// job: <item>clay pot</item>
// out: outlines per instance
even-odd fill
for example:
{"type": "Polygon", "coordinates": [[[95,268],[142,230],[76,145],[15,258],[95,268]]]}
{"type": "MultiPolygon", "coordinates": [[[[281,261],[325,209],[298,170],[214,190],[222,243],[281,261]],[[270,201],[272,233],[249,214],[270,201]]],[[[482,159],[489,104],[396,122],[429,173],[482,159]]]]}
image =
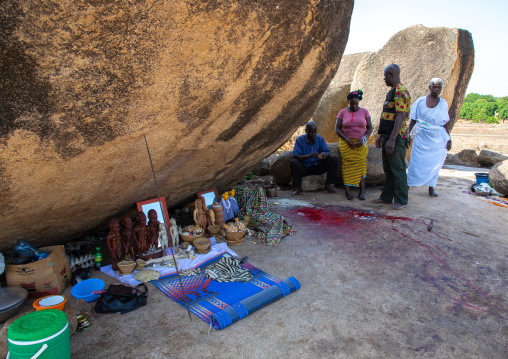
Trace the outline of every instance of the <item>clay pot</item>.
{"type": "Polygon", "coordinates": [[[207,231],[208,229],[208,233],[212,235],[216,235],[219,234],[220,230],[220,225],[210,225],[212,226],[208,226],[207,231]]]}
{"type": "Polygon", "coordinates": [[[202,252],[208,250],[211,242],[209,238],[199,238],[195,240],[194,239],[193,245],[195,246],[196,250],[202,252]]]}
{"type": "Polygon", "coordinates": [[[142,259],[137,259],[136,261],[136,265],[135,270],[139,271],[140,270],[144,268],[146,264],[146,262],[142,259]]]}
{"type": "Polygon", "coordinates": [[[117,264],[122,275],[123,273],[124,275],[133,273],[134,269],[136,265],[136,262],[132,261],[124,261],[117,263],[117,264]]]}

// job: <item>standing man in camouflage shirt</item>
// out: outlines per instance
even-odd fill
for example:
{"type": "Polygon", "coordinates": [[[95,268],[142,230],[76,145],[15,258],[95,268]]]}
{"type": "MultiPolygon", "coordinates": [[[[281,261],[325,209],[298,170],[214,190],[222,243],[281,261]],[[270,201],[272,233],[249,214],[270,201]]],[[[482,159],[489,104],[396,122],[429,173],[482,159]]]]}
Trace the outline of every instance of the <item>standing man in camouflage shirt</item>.
{"type": "Polygon", "coordinates": [[[384,69],[384,82],[392,88],[387,94],[380,120],[378,132],[379,136],[376,141],[376,147],[382,148],[382,155],[383,167],[386,177],[386,184],[379,199],[372,201],[374,203],[378,203],[393,204],[392,209],[399,210],[407,206],[408,200],[408,189],[405,157],[406,155],[406,150],[409,146],[409,138],[407,124],[409,116],[411,97],[407,89],[400,81],[400,67],[396,64],[391,64],[384,69]]]}

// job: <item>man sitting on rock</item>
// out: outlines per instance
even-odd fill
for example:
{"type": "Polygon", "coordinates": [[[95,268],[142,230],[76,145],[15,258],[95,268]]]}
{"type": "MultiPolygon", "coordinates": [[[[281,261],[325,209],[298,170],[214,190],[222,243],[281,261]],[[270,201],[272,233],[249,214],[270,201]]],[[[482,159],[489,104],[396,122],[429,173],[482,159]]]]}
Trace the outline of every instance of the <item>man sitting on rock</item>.
{"type": "Polygon", "coordinates": [[[302,193],[302,178],[311,175],[318,175],[327,172],[327,176],[324,189],[324,192],[333,193],[337,192],[331,188],[331,183],[335,184],[339,160],[338,157],[330,155],[330,150],[323,137],[317,134],[317,125],[313,122],[308,122],[305,129],[306,135],[299,136],[296,141],[293,152],[293,158],[290,163],[293,180],[293,186],[295,190],[292,194],[293,197],[302,193]]]}

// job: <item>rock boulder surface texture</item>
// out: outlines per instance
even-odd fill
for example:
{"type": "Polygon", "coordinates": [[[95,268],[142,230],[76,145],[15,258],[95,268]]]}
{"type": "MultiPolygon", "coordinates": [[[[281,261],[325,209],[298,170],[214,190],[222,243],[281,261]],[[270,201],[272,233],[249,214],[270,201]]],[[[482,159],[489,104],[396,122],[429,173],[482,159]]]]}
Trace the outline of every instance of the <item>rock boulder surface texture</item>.
{"type": "Polygon", "coordinates": [[[137,201],[157,197],[143,135],[148,140],[160,190],[170,206],[192,199],[197,192],[213,187],[225,189],[285,142],[296,129],[311,117],[319,100],[335,74],[348,38],[353,0],[330,0],[250,1],[246,0],[210,1],[175,0],[170,2],[148,1],[125,2],[61,0],[2,1],[0,5],[1,54],[0,150],[0,249],[10,248],[17,239],[26,238],[36,245],[49,244],[75,238],[90,229],[104,226],[111,216],[131,211],[137,201]]]}
{"type": "Polygon", "coordinates": [[[321,98],[312,119],[317,124],[319,132],[327,142],[338,142],[338,137],[335,132],[335,124],[337,115],[341,108],[348,107],[347,96],[351,90],[351,86],[357,66],[365,56],[373,54],[370,52],[365,52],[343,56],[337,72],[334,78],[321,98]]]}
{"type": "Polygon", "coordinates": [[[508,160],[496,163],[489,172],[489,182],[496,191],[508,197],[508,160]]]}
{"type": "Polygon", "coordinates": [[[501,162],[508,159],[508,157],[494,151],[493,151],[482,149],[479,154],[477,158],[477,162],[482,166],[490,168],[491,167],[497,163],[501,162]]]}
{"type": "Polygon", "coordinates": [[[467,31],[462,29],[438,27],[434,28],[428,28],[421,25],[415,25],[398,32],[378,51],[363,58],[357,68],[351,88],[355,89],[359,88],[363,90],[364,96],[360,106],[367,108],[370,112],[375,134],[377,133],[379,119],[386,96],[390,88],[385,85],[383,77],[383,71],[386,66],[392,63],[397,63],[401,68],[401,82],[408,88],[413,102],[420,97],[428,94],[429,79],[437,77],[443,79],[443,89],[441,97],[448,102],[451,125],[450,130],[458,118],[465,94],[474,66],[474,47],[471,34],[467,31]]]}

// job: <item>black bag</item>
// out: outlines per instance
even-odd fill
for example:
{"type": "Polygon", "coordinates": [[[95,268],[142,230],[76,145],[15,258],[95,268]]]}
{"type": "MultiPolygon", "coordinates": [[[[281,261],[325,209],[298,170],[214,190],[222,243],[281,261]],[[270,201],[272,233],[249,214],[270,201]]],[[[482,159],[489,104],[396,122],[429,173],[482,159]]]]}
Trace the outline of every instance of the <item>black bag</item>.
{"type": "Polygon", "coordinates": [[[123,285],[110,285],[105,293],[101,294],[95,305],[95,310],[99,313],[117,313],[124,314],[147,304],[147,300],[148,290],[145,284],[142,283],[135,287],[131,287],[123,285]],[[139,286],[145,289],[142,292],[139,288],[139,286]]]}

